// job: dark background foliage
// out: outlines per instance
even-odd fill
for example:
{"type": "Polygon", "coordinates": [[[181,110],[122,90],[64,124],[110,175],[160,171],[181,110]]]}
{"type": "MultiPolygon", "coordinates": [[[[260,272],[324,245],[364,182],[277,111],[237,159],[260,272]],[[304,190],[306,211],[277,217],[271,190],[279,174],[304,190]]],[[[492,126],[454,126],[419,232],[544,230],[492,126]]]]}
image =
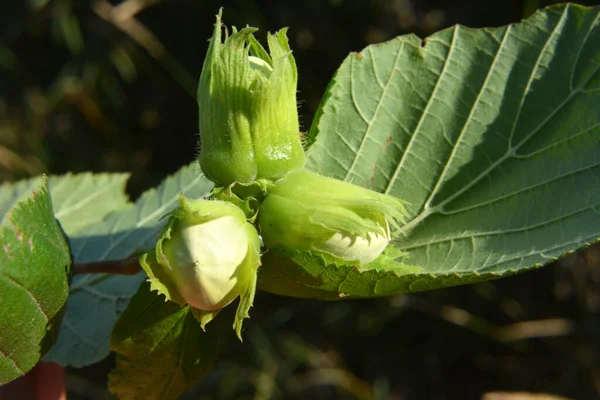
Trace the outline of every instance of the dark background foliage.
{"type": "MultiPolygon", "coordinates": [[[[70,171],[128,171],[133,174],[128,189],[133,198],[195,158],[197,143],[196,84],[218,7],[225,6],[224,21],[228,26],[259,26],[259,38],[284,26],[290,27],[289,36],[298,65],[301,126],[307,131],[328,81],[349,52],[411,32],[423,37],[457,23],[473,27],[497,26],[519,21],[536,9],[556,2],[532,0],[421,0],[307,0],[303,2],[284,0],[226,1],[204,0],[45,0],[3,1],[0,6],[0,181],[10,181],[44,173],[58,174],[70,171]]],[[[260,399],[478,399],[492,391],[522,391],[548,393],[576,399],[600,398],[600,249],[592,248],[543,269],[500,281],[377,300],[332,303],[291,299],[259,293],[246,328],[244,344],[233,343],[214,370],[187,398],[260,399]]],[[[114,360],[109,360],[80,370],[70,369],[67,382],[71,399],[111,399],[106,389],[106,375],[114,360]]]]}

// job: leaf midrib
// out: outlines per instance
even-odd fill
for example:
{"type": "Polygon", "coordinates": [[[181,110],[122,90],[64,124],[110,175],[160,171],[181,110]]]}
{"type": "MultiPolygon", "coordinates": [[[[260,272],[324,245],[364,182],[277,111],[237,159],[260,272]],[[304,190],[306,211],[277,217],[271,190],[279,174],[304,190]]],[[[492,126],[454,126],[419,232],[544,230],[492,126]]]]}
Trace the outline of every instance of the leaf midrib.
{"type": "MultiPolygon", "coordinates": [[[[536,127],[519,143],[508,149],[506,153],[479,175],[453,194],[434,206],[427,206],[435,196],[440,183],[443,179],[445,173],[442,173],[424,206],[423,211],[405,225],[398,231],[398,235],[403,234],[406,238],[411,231],[425,219],[431,215],[443,211],[443,207],[469,190],[490,173],[507,160],[511,158],[518,158],[517,151],[545,126],[564,106],[578,94],[581,93],[589,81],[599,71],[599,66],[579,87],[574,90],[571,85],[569,95],[536,127]]],[[[513,135],[520,117],[526,95],[534,76],[538,69],[540,60],[543,56],[550,40],[556,34],[558,27],[564,24],[565,17],[570,6],[567,6],[561,16],[561,20],[557,23],[553,32],[549,35],[543,48],[540,53],[532,70],[520,104],[510,136],[509,143],[513,135]]],[[[583,48],[591,31],[589,28],[587,34],[580,47],[583,48]]],[[[576,58],[574,62],[574,69],[577,64],[580,58],[576,58]]],[[[450,164],[452,157],[447,160],[446,166],[450,164]]],[[[454,147],[456,150],[460,137],[454,147]]],[[[500,50],[496,53],[496,59],[500,50]]],[[[582,53],[580,49],[578,56],[582,53]]],[[[475,100],[474,106],[478,103],[475,100]]],[[[574,79],[572,74],[571,81],[574,79]]],[[[486,86],[483,84],[482,89],[486,86]]]]}
{"type": "MultiPolygon", "coordinates": [[[[59,210],[55,212],[55,217],[59,219],[71,213],[80,209],[86,205],[106,192],[110,187],[114,186],[118,186],[122,184],[121,180],[116,180],[105,186],[98,186],[98,190],[94,192],[90,195],[83,198],[69,206],[59,210]]],[[[67,182],[64,179],[63,182],[67,182]]]]}

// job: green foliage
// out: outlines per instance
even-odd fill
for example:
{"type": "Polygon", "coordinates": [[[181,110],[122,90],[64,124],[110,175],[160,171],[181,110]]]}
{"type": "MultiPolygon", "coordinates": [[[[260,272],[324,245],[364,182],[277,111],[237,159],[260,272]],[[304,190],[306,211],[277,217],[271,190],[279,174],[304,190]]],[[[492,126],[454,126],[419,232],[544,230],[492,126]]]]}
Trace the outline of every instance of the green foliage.
{"type": "MultiPolygon", "coordinates": [[[[9,211],[0,228],[0,241],[2,248],[0,252],[0,318],[2,326],[0,333],[0,385],[8,382],[24,374],[31,369],[54,342],[56,332],[54,326],[67,299],[69,278],[71,273],[71,259],[68,246],[62,231],[53,214],[51,198],[44,183],[24,201],[18,203],[9,211]]],[[[22,198],[21,192],[12,186],[4,186],[0,191],[0,199],[22,198]]]]}
{"type": "Polygon", "coordinates": [[[405,254],[402,262],[422,269],[410,275],[392,272],[320,268],[315,264],[301,269],[264,263],[259,287],[285,295],[290,282],[295,282],[294,296],[319,297],[387,295],[442,287],[501,277],[540,266],[598,239],[600,189],[594,184],[600,176],[600,113],[597,106],[600,101],[600,39],[599,8],[564,5],[542,10],[524,22],[494,29],[472,29],[456,26],[433,35],[424,42],[411,35],[370,47],[348,57],[336,74],[310,132],[308,141],[315,141],[307,155],[307,167],[323,174],[348,181],[409,201],[409,222],[398,231],[394,246],[405,254]],[[303,294],[302,284],[310,289],[303,294]],[[278,268],[280,272],[263,275],[278,268]]]}
{"type": "MultiPolygon", "coordinates": [[[[54,176],[47,178],[48,187],[53,201],[55,217],[61,221],[61,225],[67,235],[72,235],[84,226],[93,224],[100,221],[108,214],[123,207],[129,202],[124,190],[129,174],[101,174],[83,173],[81,174],[68,174],[61,176],[54,176]]],[[[28,197],[33,190],[45,182],[42,176],[10,184],[4,184],[0,193],[0,213],[4,216],[15,203],[28,197]]]]}
{"type": "MultiPolygon", "coordinates": [[[[309,135],[308,165],[312,170],[409,201],[410,220],[398,233],[394,246],[403,256],[390,268],[379,262],[360,269],[351,266],[339,267],[303,254],[286,255],[273,252],[265,254],[259,274],[258,288],[284,295],[315,298],[372,297],[475,282],[514,274],[547,262],[596,239],[598,192],[588,183],[598,176],[597,112],[592,106],[599,95],[597,48],[597,10],[567,5],[544,10],[525,22],[501,28],[473,30],[458,26],[428,37],[426,45],[414,36],[401,37],[349,57],[335,76],[309,135]]],[[[76,261],[93,261],[120,258],[151,247],[163,224],[158,219],[172,209],[181,190],[189,197],[199,197],[210,191],[211,183],[197,176],[194,167],[187,167],[159,188],[144,195],[135,205],[119,211],[71,238],[76,261]]],[[[64,364],[83,366],[105,357],[110,329],[143,276],[131,277],[87,276],[76,279],[60,340],[48,358],[64,364]]]]}
{"type": "Polygon", "coordinates": [[[51,177],[47,181],[53,199],[55,216],[60,222],[67,235],[72,238],[80,231],[87,230],[91,226],[99,223],[109,214],[125,207],[130,203],[125,191],[125,187],[129,174],[120,173],[108,174],[102,174],[82,173],[82,174],[51,177]]]}
{"type": "Polygon", "coordinates": [[[117,368],[109,376],[109,389],[123,400],[146,399],[175,399],[187,389],[193,386],[209,371],[219,354],[226,337],[230,333],[231,325],[217,322],[209,325],[204,333],[189,306],[181,307],[175,303],[166,300],[163,295],[151,290],[148,283],[142,283],[137,293],[132,299],[130,305],[121,316],[115,326],[111,340],[111,349],[117,353],[117,368]]]}
{"type": "Polygon", "coordinates": [[[19,201],[22,201],[28,198],[33,190],[39,187],[44,181],[44,177],[40,177],[29,180],[12,183],[3,184],[0,191],[0,212],[3,223],[7,221],[6,217],[11,208],[19,201]]]}
{"type": "MultiPolygon", "coordinates": [[[[198,175],[198,167],[193,165],[184,167],[157,187],[144,193],[135,204],[130,204],[109,215],[99,223],[92,224],[70,236],[72,252],[75,262],[90,262],[124,258],[153,247],[165,221],[159,220],[177,204],[180,191],[190,197],[201,197],[211,190],[213,184],[198,175]]],[[[106,357],[109,352],[109,340],[112,327],[129,302],[145,275],[141,273],[133,276],[121,276],[101,274],[78,275],[73,280],[66,312],[57,342],[44,359],[66,365],[81,367],[94,363],[106,357]]]]}
{"type": "MultiPolygon", "coordinates": [[[[600,190],[594,183],[600,178],[600,111],[600,9],[565,5],[543,10],[522,23],[491,29],[469,29],[457,25],[423,40],[411,35],[370,47],[347,58],[334,77],[308,135],[307,167],[313,171],[407,201],[408,222],[396,230],[393,245],[373,262],[360,267],[330,259],[328,255],[298,250],[271,250],[264,254],[258,278],[242,296],[237,321],[247,317],[255,287],[281,295],[319,299],[384,296],[494,279],[529,270],[598,240],[600,220],[600,190]]],[[[30,201],[14,206],[41,183],[40,178],[5,186],[0,191],[0,213],[13,208],[1,222],[0,321],[7,321],[0,331],[0,382],[11,380],[33,367],[53,338],[53,323],[67,301],[57,342],[44,359],[78,367],[99,361],[109,353],[109,338],[116,322],[110,347],[118,353],[117,370],[111,375],[110,388],[123,398],[174,398],[197,382],[217,356],[223,325],[229,335],[230,319],[218,318],[203,334],[200,326],[217,315],[196,313],[188,306],[181,307],[150,291],[143,272],[134,276],[86,275],[74,277],[67,300],[70,254],[44,186],[30,201]]],[[[55,202],[54,211],[68,237],[74,261],[81,263],[123,259],[152,249],[181,192],[191,198],[205,197],[214,185],[198,173],[198,168],[189,165],[131,204],[124,193],[126,174],[70,175],[49,179],[49,189],[55,202]]],[[[254,220],[258,205],[265,193],[251,185],[246,188],[224,188],[215,195],[240,201],[246,216],[254,220]],[[236,197],[246,191],[260,193],[261,198],[236,197]]]]}

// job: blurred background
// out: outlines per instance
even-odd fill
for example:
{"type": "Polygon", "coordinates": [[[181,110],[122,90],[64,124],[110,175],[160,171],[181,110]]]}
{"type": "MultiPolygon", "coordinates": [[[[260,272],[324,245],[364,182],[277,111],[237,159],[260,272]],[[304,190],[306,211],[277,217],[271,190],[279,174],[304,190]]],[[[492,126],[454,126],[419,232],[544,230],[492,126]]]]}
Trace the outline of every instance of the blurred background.
{"type": "MultiPolygon", "coordinates": [[[[228,1],[204,0],[7,0],[0,3],[0,182],[14,181],[43,173],[54,174],[87,171],[125,171],[133,173],[127,189],[133,199],[196,157],[197,125],[196,85],[218,7],[225,6],[224,21],[228,26],[259,26],[259,38],[286,25],[299,71],[300,118],[303,129],[307,131],[329,80],[349,52],[411,32],[423,37],[458,23],[473,27],[497,26],[519,21],[541,7],[559,2],[536,0],[387,0],[250,0],[228,1]]],[[[246,329],[244,345],[233,342],[211,373],[185,399],[506,399],[496,392],[521,392],[522,398],[600,399],[600,248],[593,247],[540,270],[495,282],[375,300],[331,303],[284,298],[259,292],[246,329]]],[[[67,382],[71,399],[112,399],[105,382],[114,361],[112,357],[84,369],[68,369],[67,382]]],[[[584,1],[596,6],[600,1],[584,1]]]]}

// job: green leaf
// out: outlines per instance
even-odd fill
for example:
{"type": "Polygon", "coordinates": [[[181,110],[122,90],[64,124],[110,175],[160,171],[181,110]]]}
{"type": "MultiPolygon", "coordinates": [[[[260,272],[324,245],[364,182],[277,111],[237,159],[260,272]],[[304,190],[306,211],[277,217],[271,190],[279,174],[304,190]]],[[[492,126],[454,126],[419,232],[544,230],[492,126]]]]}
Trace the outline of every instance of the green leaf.
{"type": "MultiPolygon", "coordinates": [[[[562,5],[540,11],[524,22],[494,29],[469,29],[458,25],[421,40],[413,35],[400,37],[349,56],[335,75],[309,134],[309,142],[315,140],[306,158],[309,169],[409,201],[409,221],[399,232],[393,246],[406,253],[405,263],[422,269],[413,273],[358,271],[338,271],[328,268],[300,269],[296,280],[291,270],[279,271],[290,282],[299,282],[293,295],[302,296],[303,284],[310,298],[316,289],[323,298],[342,294],[364,297],[425,290],[501,277],[535,268],[599,239],[600,220],[600,8],[562,5]]],[[[260,287],[277,287],[275,266],[264,264],[261,273],[274,272],[268,279],[262,275],[260,287]]]]}
{"type": "MultiPolygon", "coordinates": [[[[84,173],[80,174],[69,174],[47,178],[48,186],[53,202],[55,217],[59,219],[62,227],[69,236],[83,227],[99,222],[109,213],[124,207],[128,204],[128,198],[124,191],[126,181],[130,175],[121,173],[116,174],[101,174],[84,173]]],[[[43,184],[44,179],[42,176],[14,183],[4,184],[0,193],[0,214],[4,215],[16,202],[24,199],[29,196],[32,190],[43,184]]]]}
{"type": "Polygon", "coordinates": [[[54,176],[49,178],[48,183],[54,206],[55,215],[59,220],[66,234],[70,237],[79,231],[102,221],[108,214],[127,207],[130,203],[125,191],[125,186],[130,174],[120,173],[102,174],[83,173],[74,175],[54,176]]]}
{"type": "MultiPolygon", "coordinates": [[[[52,201],[44,182],[28,199],[15,205],[9,212],[0,230],[0,243],[2,247],[0,254],[0,385],[12,380],[24,374],[33,367],[55,339],[54,323],[58,318],[67,298],[71,264],[69,249],[65,238],[52,212],[52,201]]],[[[0,190],[0,198],[7,199],[7,191],[13,192],[14,186],[3,186],[0,190]]]]}
{"type": "Polygon", "coordinates": [[[391,292],[408,292],[407,288],[418,276],[422,279],[430,279],[431,275],[417,275],[422,269],[418,267],[409,266],[397,261],[403,259],[406,255],[389,245],[384,254],[362,268],[354,265],[345,265],[343,260],[322,253],[307,251],[273,250],[266,253],[263,257],[263,263],[259,275],[258,286],[263,290],[280,295],[325,300],[341,299],[349,296],[358,297],[371,297],[385,295],[391,292]]]}
{"type": "Polygon", "coordinates": [[[116,368],[109,376],[109,389],[122,400],[142,399],[147,400],[160,400],[177,399],[182,393],[196,384],[212,367],[219,354],[225,338],[231,334],[230,319],[220,318],[206,327],[207,331],[203,332],[190,307],[181,307],[150,290],[148,283],[144,281],[126,310],[115,325],[110,344],[112,349],[117,353],[116,368]]]}
{"type": "Polygon", "coordinates": [[[41,176],[39,177],[13,183],[4,183],[0,188],[0,213],[3,223],[6,221],[6,215],[17,202],[25,200],[30,196],[32,191],[42,185],[45,179],[41,176]]]}
{"type": "MultiPolygon", "coordinates": [[[[202,197],[212,189],[212,183],[200,175],[199,169],[195,164],[183,168],[174,175],[168,178],[158,187],[145,192],[136,203],[111,214],[100,223],[89,225],[70,236],[71,248],[75,262],[86,262],[121,259],[153,247],[165,221],[160,219],[177,205],[180,191],[192,198],[202,197]]],[[[76,275],[73,280],[70,294],[57,343],[46,356],[46,360],[77,367],[89,365],[106,357],[109,352],[109,340],[112,327],[129,302],[145,275],[141,273],[132,276],[96,274],[76,275]]]]}

